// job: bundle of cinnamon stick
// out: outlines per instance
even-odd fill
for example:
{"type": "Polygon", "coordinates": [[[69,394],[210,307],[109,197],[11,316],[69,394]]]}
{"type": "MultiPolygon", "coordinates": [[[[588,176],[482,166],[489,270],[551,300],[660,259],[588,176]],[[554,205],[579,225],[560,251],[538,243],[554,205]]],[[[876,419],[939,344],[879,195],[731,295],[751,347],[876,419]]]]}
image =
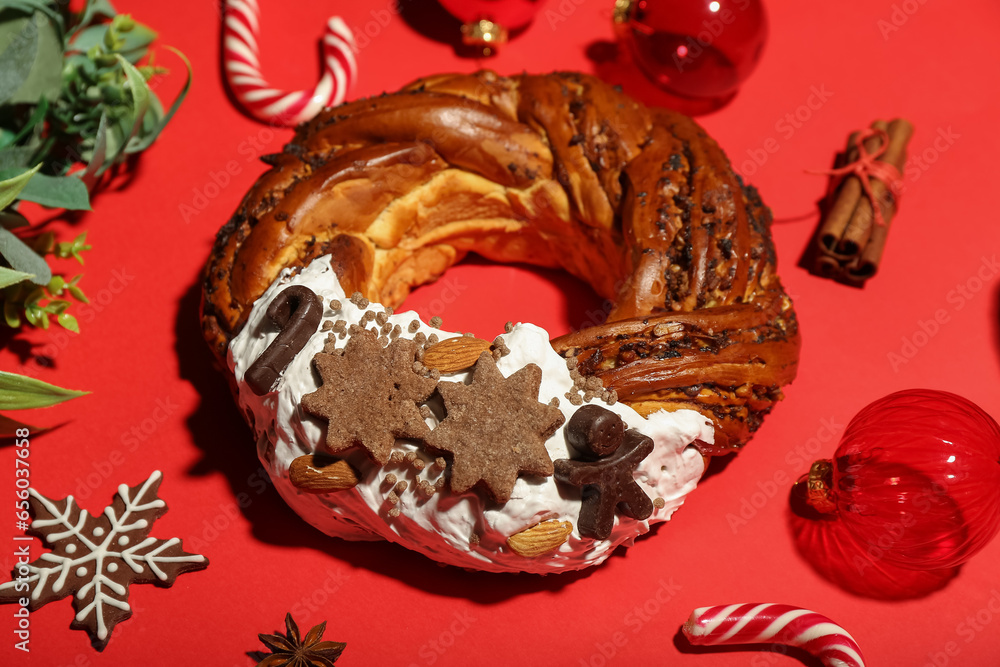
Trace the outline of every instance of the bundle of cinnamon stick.
{"type": "MultiPolygon", "coordinates": [[[[901,182],[894,183],[895,187],[875,177],[868,178],[871,195],[867,194],[860,178],[852,173],[842,179],[830,193],[824,206],[825,212],[817,237],[815,271],[820,275],[858,286],[876,274],[884,251],[890,225],[896,210],[901,182]],[[873,204],[879,207],[881,222],[874,213],[873,204]]],[[[895,119],[889,122],[878,120],[871,124],[871,128],[884,131],[888,137],[886,149],[876,161],[891,164],[901,174],[907,157],[906,148],[913,132],[913,125],[904,119],[895,119]]],[[[835,170],[857,162],[859,157],[858,140],[861,132],[853,132],[848,139],[846,151],[838,155],[835,170]]],[[[876,134],[864,140],[861,145],[867,154],[875,154],[882,146],[882,134],[876,134]]]]}

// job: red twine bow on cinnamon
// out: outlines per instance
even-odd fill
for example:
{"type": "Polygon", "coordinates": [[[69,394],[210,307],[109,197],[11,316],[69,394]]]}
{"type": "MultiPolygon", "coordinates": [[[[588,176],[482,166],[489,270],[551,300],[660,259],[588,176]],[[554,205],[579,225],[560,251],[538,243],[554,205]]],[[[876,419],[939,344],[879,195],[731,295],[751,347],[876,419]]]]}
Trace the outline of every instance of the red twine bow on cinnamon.
{"type": "Polygon", "coordinates": [[[899,195],[903,187],[902,176],[898,168],[892,164],[878,159],[885,153],[889,145],[889,135],[884,129],[870,127],[859,132],[856,141],[858,156],[856,160],[842,167],[828,170],[807,170],[808,173],[829,175],[835,177],[830,190],[835,191],[845,179],[852,175],[858,178],[864,192],[871,204],[874,219],[879,226],[885,225],[880,204],[871,187],[871,177],[883,181],[893,196],[895,205],[898,209],[899,195]],[[879,147],[872,153],[868,153],[864,142],[873,137],[879,137],[879,147]]]}
{"type": "Polygon", "coordinates": [[[822,221],[815,238],[814,273],[859,287],[876,274],[884,251],[890,225],[897,209],[897,199],[904,188],[900,173],[906,162],[907,144],[913,132],[913,125],[904,119],[897,118],[890,121],[875,120],[868,129],[851,134],[838,167],[827,171],[811,172],[831,175],[822,221]]]}

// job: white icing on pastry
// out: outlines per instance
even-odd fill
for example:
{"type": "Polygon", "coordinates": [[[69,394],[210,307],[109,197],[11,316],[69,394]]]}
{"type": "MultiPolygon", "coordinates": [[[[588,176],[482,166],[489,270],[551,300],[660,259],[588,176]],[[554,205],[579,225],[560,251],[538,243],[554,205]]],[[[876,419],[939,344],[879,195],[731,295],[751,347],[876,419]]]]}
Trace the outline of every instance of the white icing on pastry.
{"type": "MultiPolygon", "coordinates": [[[[346,320],[348,326],[359,323],[364,311],[347,299],[327,256],[323,256],[298,273],[286,269],[254,305],[246,325],[229,346],[228,363],[237,380],[240,406],[252,420],[260,458],[282,497],[305,520],[329,535],[356,540],[387,539],[447,564],[490,571],[558,572],[584,568],[604,561],[620,544],[631,545],[635,537],[648,532],[650,524],[667,520],[697,484],[704,466],[700,453],[690,445],[696,438],[711,444],[715,433],[707,418],[694,410],[660,411],[644,418],[624,403],[599,404],[621,416],[628,428],[635,428],[655,440],[654,451],[636,468],[635,479],[651,498],[664,500],[647,520],[639,521],[617,515],[611,537],[607,541],[581,537],[576,528],[581,503],[580,490],[558,482],[552,477],[519,476],[507,504],[494,503],[477,490],[456,496],[445,487],[428,498],[416,488],[421,479],[433,485],[445,472],[432,465],[434,458],[415,443],[397,439],[396,450],[415,453],[426,464],[422,472],[405,463],[378,468],[358,449],[348,451],[344,457],[359,473],[360,481],[354,488],[318,495],[299,491],[289,480],[288,466],[298,456],[325,451],[325,421],[307,414],[301,406],[301,397],[316,390],[319,380],[311,361],[331,332],[319,329],[284,371],[273,392],[257,397],[243,381],[246,371],[279,332],[264,315],[271,300],[289,284],[306,285],[324,300],[324,323],[346,320]],[[556,550],[534,558],[520,556],[507,547],[507,538],[542,520],[569,520],[575,528],[564,544],[556,550]],[[409,484],[395,505],[390,502],[391,476],[409,484]],[[340,310],[331,310],[331,299],[340,301],[340,310]]],[[[506,378],[529,363],[536,363],[544,372],[538,399],[545,404],[556,397],[567,422],[576,409],[564,396],[574,386],[564,359],[551,348],[547,332],[531,324],[519,324],[503,338],[511,353],[499,359],[497,366],[506,378]]],[[[545,444],[551,459],[573,458],[563,435],[564,424],[545,444]]],[[[414,338],[408,326],[420,317],[412,311],[389,316],[388,321],[402,329],[401,337],[414,338]]],[[[460,335],[436,330],[421,322],[418,331],[444,339],[460,335]]],[[[441,381],[467,381],[469,372],[441,376],[441,381]]],[[[383,312],[383,306],[373,302],[367,310],[383,312]]],[[[433,429],[438,419],[430,416],[426,421],[433,429]]],[[[337,347],[342,348],[346,340],[338,340],[337,347]]]]}

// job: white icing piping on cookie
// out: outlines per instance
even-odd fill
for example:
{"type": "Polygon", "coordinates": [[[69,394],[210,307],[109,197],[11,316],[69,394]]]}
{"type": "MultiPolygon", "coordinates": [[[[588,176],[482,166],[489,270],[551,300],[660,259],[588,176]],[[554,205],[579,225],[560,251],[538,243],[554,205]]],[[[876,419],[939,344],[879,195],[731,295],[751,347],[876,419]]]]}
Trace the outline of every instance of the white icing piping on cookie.
{"type": "MultiPolygon", "coordinates": [[[[243,381],[246,371],[279,332],[264,316],[269,302],[289,284],[306,285],[324,300],[323,323],[347,320],[347,326],[359,323],[365,311],[347,299],[326,255],[296,274],[285,270],[254,305],[246,325],[229,347],[228,363],[238,383],[240,405],[252,418],[260,458],[282,497],[304,519],[329,535],[356,540],[387,539],[451,565],[493,571],[557,572],[583,568],[600,563],[620,544],[631,545],[635,537],[648,532],[650,524],[667,520],[701,479],[704,463],[699,451],[689,446],[696,438],[711,444],[715,433],[707,418],[694,410],[660,411],[644,418],[626,404],[601,405],[621,416],[628,428],[636,428],[654,440],[654,451],[636,468],[635,479],[652,499],[663,499],[644,522],[617,515],[611,537],[607,541],[581,537],[576,528],[581,503],[579,490],[556,482],[553,477],[519,476],[508,503],[500,506],[476,491],[454,496],[446,487],[428,496],[416,488],[422,479],[432,486],[446,473],[433,464],[434,457],[412,442],[397,440],[396,449],[405,455],[412,453],[425,463],[422,471],[405,461],[378,468],[360,451],[350,451],[344,457],[359,473],[360,482],[353,488],[320,495],[301,492],[289,481],[289,464],[299,456],[324,451],[325,424],[302,409],[301,397],[318,389],[318,378],[312,367],[312,357],[322,350],[329,331],[318,330],[285,370],[273,392],[257,397],[243,381]],[[506,538],[544,520],[570,521],[575,529],[556,551],[533,558],[522,557],[507,547],[506,538]],[[397,496],[389,495],[401,481],[408,487],[397,496]],[[331,310],[331,299],[340,302],[340,310],[331,310]]],[[[496,363],[505,378],[531,362],[540,366],[543,375],[538,400],[544,404],[556,397],[567,422],[577,408],[564,397],[574,386],[565,360],[550,347],[548,333],[533,324],[519,324],[502,337],[510,352],[496,363]]],[[[421,322],[414,333],[408,327],[420,316],[412,311],[390,315],[387,321],[402,328],[401,337],[436,334],[442,340],[460,335],[437,330],[421,322]]],[[[563,434],[563,425],[545,444],[551,459],[573,458],[563,434]]],[[[441,381],[465,382],[471,372],[443,375],[441,381]]],[[[372,302],[366,310],[384,312],[382,305],[372,302]]],[[[433,415],[426,420],[432,428],[438,423],[433,415]]],[[[347,341],[338,340],[338,349],[347,341]]]]}

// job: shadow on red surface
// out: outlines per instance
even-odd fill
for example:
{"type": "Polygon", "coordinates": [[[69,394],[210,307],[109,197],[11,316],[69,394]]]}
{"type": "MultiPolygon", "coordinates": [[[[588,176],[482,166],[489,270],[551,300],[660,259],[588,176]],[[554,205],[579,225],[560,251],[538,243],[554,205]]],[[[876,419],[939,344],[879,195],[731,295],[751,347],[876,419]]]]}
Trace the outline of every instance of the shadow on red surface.
{"type": "Polygon", "coordinates": [[[809,506],[805,499],[805,484],[793,485],[789,498],[788,523],[799,555],[820,575],[849,593],[868,598],[888,601],[921,598],[945,587],[959,573],[960,567],[932,570],[911,570],[869,557],[864,547],[857,543],[842,520],[821,515],[809,506]]]}

